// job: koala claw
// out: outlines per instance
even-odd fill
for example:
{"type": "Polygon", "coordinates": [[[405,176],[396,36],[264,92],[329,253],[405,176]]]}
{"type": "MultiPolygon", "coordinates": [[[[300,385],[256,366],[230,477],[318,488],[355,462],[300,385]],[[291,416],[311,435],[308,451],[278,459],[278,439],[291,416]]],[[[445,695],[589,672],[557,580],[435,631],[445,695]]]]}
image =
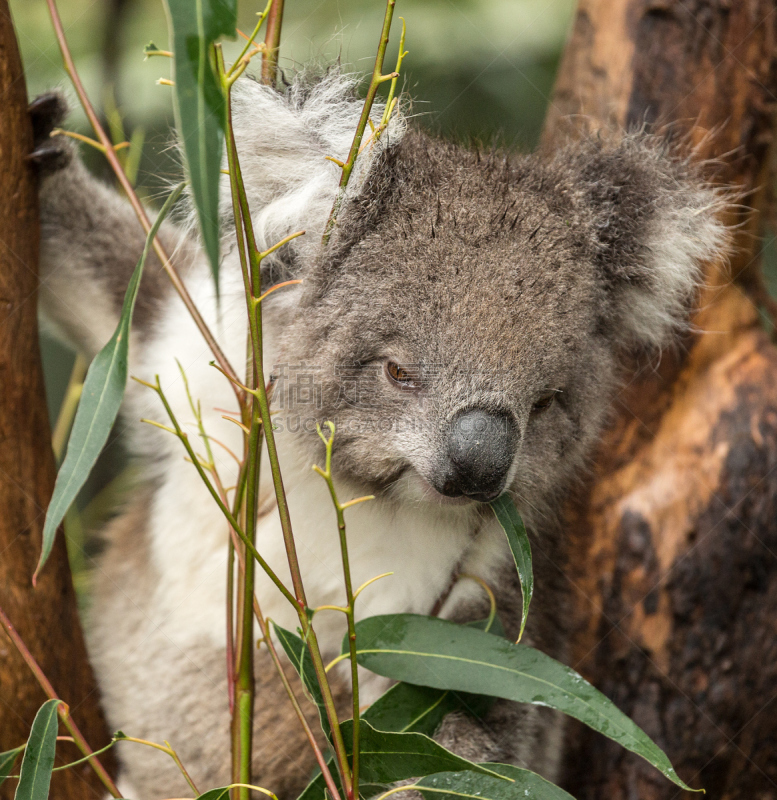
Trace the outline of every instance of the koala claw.
{"type": "Polygon", "coordinates": [[[47,175],[67,167],[72,158],[72,147],[63,137],[51,137],[51,132],[64,121],[68,112],[67,102],[61,93],[52,92],[40,95],[31,102],[28,109],[32,124],[34,144],[33,150],[27,157],[41,175],[47,175]]]}

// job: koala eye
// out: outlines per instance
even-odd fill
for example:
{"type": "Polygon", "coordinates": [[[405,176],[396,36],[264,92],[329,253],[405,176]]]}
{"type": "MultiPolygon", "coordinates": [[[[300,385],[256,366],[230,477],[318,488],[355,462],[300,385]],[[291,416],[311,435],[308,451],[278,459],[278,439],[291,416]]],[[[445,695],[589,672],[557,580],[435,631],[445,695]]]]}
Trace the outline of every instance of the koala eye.
{"type": "Polygon", "coordinates": [[[410,368],[403,367],[392,361],[387,361],[385,369],[388,376],[392,383],[404,389],[414,389],[419,388],[420,383],[418,373],[410,368]]]}
{"type": "Polygon", "coordinates": [[[532,408],[532,414],[538,414],[548,409],[555,403],[557,392],[555,389],[544,393],[536,400],[532,408]]]}

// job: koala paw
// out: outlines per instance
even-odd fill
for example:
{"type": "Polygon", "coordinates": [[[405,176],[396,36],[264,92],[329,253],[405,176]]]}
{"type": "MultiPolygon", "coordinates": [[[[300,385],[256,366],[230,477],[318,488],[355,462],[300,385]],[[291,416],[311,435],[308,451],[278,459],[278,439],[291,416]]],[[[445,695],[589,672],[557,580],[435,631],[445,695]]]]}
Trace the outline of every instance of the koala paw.
{"type": "Polygon", "coordinates": [[[72,159],[73,149],[69,141],[63,136],[51,136],[52,131],[64,121],[68,112],[67,102],[61,93],[51,92],[39,96],[30,103],[28,110],[32,122],[34,142],[33,150],[27,157],[37,170],[40,176],[44,176],[58,171],[68,166],[72,159]]]}

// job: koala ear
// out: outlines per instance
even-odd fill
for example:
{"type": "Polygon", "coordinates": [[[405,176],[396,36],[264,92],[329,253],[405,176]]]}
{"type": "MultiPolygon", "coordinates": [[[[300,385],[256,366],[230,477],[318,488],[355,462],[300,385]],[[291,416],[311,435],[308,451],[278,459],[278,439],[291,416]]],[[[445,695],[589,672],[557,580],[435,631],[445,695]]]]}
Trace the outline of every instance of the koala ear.
{"type": "MultiPolygon", "coordinates": [[[[356,92],[357,80],[332,68],[324,75],[312,79],[302,72],[283,93],[242,77],[233,88],[232,113],[236,141],[258,246],[266,249],[293,232],[304,230],[308,231],[282,250],[272,268],[274,282],[299,269],[299,264],[317,255],[324,229],[338,192],[342,169],[328,158],[346,161],[364,104],[356,92]]],[[[347,200],[359,194],[380,154],[400,140],[406,128],[404,117],[395,111],[386,130],[377,142],[369,142],[370,130],[366,131],[362,152],[358,158],[348,186],[347,200]]],[[[234,225],[228,181],[226,177],[222,186],[222,212],[226,228],[234,225]]],[[[384,105],[375,103],[372,113],[373,119],[381,119],[384,105]]]]}
{"type": "Polygon", "coordinates": [[[633,134],[625,137],[615,145],[598,142],[589,142],[579,146],[574,157],[577,186],[574,191],[581,216],[586,218],[594,250],[594,260],[612,301],[608,322],[626,347],[652,349],[668,344],[687,318],[688,310],[700,283],[703,263],[716,259],[725,259],[730,243],[730,233],[721,220],[721,214],[731,199],[704,181],[698,168],[687,158],[678,157],[656,138],[645,134],[633,134]]]}

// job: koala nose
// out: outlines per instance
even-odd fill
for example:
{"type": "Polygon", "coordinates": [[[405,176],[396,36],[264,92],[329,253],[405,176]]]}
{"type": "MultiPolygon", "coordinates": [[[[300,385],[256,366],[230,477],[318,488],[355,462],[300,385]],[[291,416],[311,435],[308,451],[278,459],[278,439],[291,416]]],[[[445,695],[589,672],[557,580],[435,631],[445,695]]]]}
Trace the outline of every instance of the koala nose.
{"type": "Polygon", "coordinates": [[[503,491],[507,475],[514,457],[517,438],[517,429],[512,417],[506,412],[489,412],[482,409],[473,409],[459,412],[452,421],[447,443],[448,461],[440,490],[442,494],[452,497],[466,496],[481,502],[487,502],[494,499],[503,491]]]}

